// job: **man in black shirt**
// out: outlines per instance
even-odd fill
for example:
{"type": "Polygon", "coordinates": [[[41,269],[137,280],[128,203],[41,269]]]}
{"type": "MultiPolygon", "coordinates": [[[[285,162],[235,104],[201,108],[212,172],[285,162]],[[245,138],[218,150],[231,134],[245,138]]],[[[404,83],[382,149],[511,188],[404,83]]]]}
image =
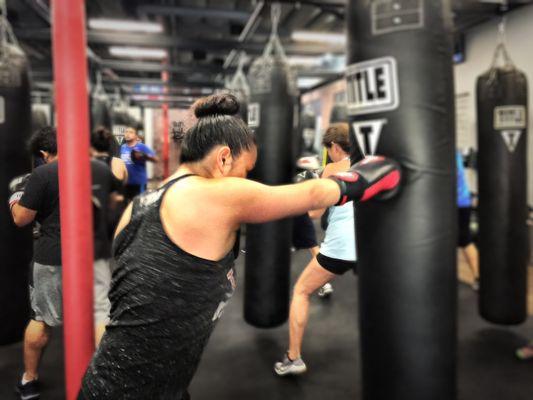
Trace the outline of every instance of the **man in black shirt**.
{"type": "MultiPolygon", "coordinates": [[[[50,328],[62,324],[61,253],[59,191],[56,132],[54,128],[45,127],[34,134],[30,140],[30,148],[34,157],[42,159],[44,163],[35,169],[29,176],[23,179],[25,185],[9,185],[14,192],[10,199],[10,206],[14,222],[18,226],[24,226],[36,220],[40,225],[40,236],[34,240],[33,270],[30,291],[32,315],[25,332],[24,343],[24,359],[25,371],[17,388],[23,399],[35,398],[39,397],[38,368],[41,356],[50,336],[50,328]]],[[[115,178],[106,164],[96,160],[90,162],[93,181],[93,203],[95,211],[95,260],[106,260],[110,258],[110,245],[108,240],[105,213],[110,192],[116,190],[121,183],[115,178]]],[[[104,331],[109,312],[109,302],[107,298],[109,283],[109,266],[104,263],[95,262],[95,321],[97,328],[95,336],[99,338],[104,331]]]]}

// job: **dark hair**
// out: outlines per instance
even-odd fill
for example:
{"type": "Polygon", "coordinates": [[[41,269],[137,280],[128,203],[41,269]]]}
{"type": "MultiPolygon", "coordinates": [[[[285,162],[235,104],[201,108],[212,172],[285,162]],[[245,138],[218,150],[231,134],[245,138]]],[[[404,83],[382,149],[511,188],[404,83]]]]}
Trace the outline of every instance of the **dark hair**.
{"type": "Polygon", "coordinates": [[[215,94],[198,100],[192,105],[195,115],[198,119],[194,125],[183,135],[181,155],[180,159],[182,163],[193,162],[201,160],[217,145],[225,145],[229,147],[234,158],[238,157],[242,151],[251,149],[255,144],[255,140],[254,136],[245,123],[240,117],[235,116],[239,110],[239,103],[234,95],[225,93],[223,94],[215,94]]]}
{"type": "Polygon", "coordinates": [[[28,146],[30,151],[33,156],[37,158],[42,156],[41,151],[45,151],[53,155],[57,155],[57,148],[56,129],[50,126],[46,126],[34,132],[32,136],[30,137],[28,146]]]}
{"type": "Polygon", "coordinates": [[[349,124],[342,122],[337,123],[333,123],[329,126],[324,134],[322,141],[323,145],[329,148],[333,143],[337,143],[346,153],[350,153],[349,130],[349,124]]]}
{"type": "Polygon", "coordinates": [[[111,147],[111,143],[113,139],[111,132],[106,128],[102,126],[98,126],[91,134],[90,142],[92,147],[96,150],[100,152],[109,152],[111,147]]]}

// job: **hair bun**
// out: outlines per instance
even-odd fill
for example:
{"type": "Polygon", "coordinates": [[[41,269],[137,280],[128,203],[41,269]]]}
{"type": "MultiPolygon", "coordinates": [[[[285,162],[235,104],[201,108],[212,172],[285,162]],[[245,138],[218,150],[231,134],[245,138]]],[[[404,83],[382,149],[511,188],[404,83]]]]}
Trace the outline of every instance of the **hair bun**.
{"type": "Polygon", "coordinates": [[[237,99],[234,95],[226,93],[216,94],[202,98],[196,101],[193,106],[195,117],[200,118],[215,115],[236,115],[239,110],[239,103],[237,99]]]}

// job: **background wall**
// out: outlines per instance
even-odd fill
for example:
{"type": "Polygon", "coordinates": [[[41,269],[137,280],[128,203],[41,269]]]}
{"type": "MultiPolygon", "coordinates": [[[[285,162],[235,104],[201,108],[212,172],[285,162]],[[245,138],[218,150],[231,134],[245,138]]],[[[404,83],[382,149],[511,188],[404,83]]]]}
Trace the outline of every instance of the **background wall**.
{"type": "MultiPolygon", "coordinates": [[[[494,20],[468,31],[465,44],[466,62],[455,65],[455,81],[457,116],[457,144],[459,148],[470,147],[477,148],[476,137],[477,127],[475,89],[477,77],[489,69],[498,37],[498,26],[499,20],[494,20]]],[[[506,46],[510,56],[517,68],[526,74],[529,85],[529,114],[528,155],[529,159],[528,174],[528,203],[533,206],[533,142],[532,138],[533,124],[533,49],[532,45],[533,35],[533,5],[529,5],[507,14],[506,23],[506,46]]]]}

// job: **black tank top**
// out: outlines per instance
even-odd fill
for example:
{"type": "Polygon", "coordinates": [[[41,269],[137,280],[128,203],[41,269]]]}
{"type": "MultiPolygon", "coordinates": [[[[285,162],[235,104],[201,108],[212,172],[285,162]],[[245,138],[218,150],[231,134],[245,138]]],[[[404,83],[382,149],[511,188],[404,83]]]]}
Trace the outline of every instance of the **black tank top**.
{"type": "Polygon", "coordinates": [[[156,191],[144,193],[134,199],[131,220],[115,239],[113,250],[117,265],[113,278],[109,296],[111,301],[111,319],[100,345],[89,366],[82,383],[82,395],[88,399],[182,399],[199,363],[203,350],[224,307],[235,289],[234,262],[233,252],[228,253],[222,260],[216,262],[197,257],[182,250],[171,241],[164,231],[160,217],[160,208],[164,194],[173,183],[191,175],[186,175],[171,181],[156,191]]]}
{"type": "Polygon", "coordinates": [[[94,158],[103,162],[111,168],[112,159],[113,157],[109,155],[97,155],[99,156],[95,156],[94,158]]]}

